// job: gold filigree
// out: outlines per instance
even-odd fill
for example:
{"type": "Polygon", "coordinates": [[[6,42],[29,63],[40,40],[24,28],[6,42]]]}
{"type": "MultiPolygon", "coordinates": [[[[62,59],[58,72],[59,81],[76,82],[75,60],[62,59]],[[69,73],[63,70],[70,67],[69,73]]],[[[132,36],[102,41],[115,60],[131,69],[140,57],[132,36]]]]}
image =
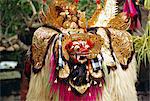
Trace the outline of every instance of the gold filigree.
{"type": "Polygon", "coordinates": [[[79,86],[74,85],[69,79],[69,84],[81,94],[84,94],[90,86],[92,82],[79,86]]]}
{"type": "Polygon", "coordinates": [[[93,68],[90,61],[88,61],[89,63],[88,64],[88,68],[90,73],[92,77],[97,78],[97,79],[102,77],[103,75],[102,71],[100,70],[99,70],[96,72],[93,71],[93,68]]]}
{"type": "Polygon", "coordinates": [[[59,71],[59,78],[67,78],[69,76],[70,72],[70,70],[68,64],[66,63],[63,68],[62,67],[59,71]]]}
{"type": "Polygon", "coordinates": [[[69,54],[67,50],[66,49],[66,45],[70,42],[74,41],[78,41],[83,40],[81,41],[91,40],[92,42],[93,44],[94,42],[94,47],[90,49],[89,48],[89,53],[87,57],[88,59],[92,59],[96,57],[97,55],[98,53],[99,55],[102,46],[104,42],[103,37],[102,39],[100,35],[97,35],[89,33],[85,33],[83,34],[77,34],[65,35],[62,40],[62,51],[63,55],[67,61],[68,59],[69,61],[69,54]]]}
{"type": "Polygon", "coordinates": [[[88,21],[88,25],[89,27],[94,25],[98,20],[98,16],[100,13],[102,9],[103,8],[99,5],[96,10],[92,16],[88,21]]]}
{"type": "Polygon", "coordinates": [[[45,16],[41,11],[40,16],[41,20],[43,24],[51,25],[57,28],[61,28],[62,27],[66,29],[70,27],[72,22],[76,23],[77,24],[78,17],[77,16],[77,6],[73,3],[69,2],[66,0],[52,0],[49,5],[48,10],[47,9],[45,16]]]}
{"type": "Polygon", "coordinates": [[[42,64],[44,60],[44,57],[46,53],[46,51],[48,44],[49,41],[52,36],[52,35],[57,34],[59,33],[51,29],[42,27],[38,29],[37,29],[35,33],[34,34],[32,42],[32,49],[31,47],[32,54],[32,58],[34,62],[34,64],[33,64],[36,69],[38,69],[42,67],[42,64]]]}
{"type": "Polygon", "coordinates": [[[116,30],[112,29],[110,30],[111,32],[111,36],[112,44],[111,42],[113,50],[117,58],[121,64],[126,65],[127,65],[127,62],[128,60],[131,56],[132,50],[133,52],[133,48],[132,44],[133,45],[132,41],[131,36],[128,32],[124,31],[116,30]]]}
{"type": "Polygon", "coordinates": [[[107,26],[107,27],[116,29],[121,30],[126,30],[130,27],[131,21],[131,19],[127,17],[125,13],[121,13],[119,14],[110,20],[110,21],[107,26]]]}

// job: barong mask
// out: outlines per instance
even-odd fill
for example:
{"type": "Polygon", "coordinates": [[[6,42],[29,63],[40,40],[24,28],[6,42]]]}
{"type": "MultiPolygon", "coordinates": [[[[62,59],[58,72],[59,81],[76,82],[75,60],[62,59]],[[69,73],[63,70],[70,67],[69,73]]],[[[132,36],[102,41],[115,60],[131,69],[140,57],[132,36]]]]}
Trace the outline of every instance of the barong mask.
{"type": "MultiPolygon", "coordinates": [[[[70,86],[72,87],[81,94],[83,94],[90,86],[94,79],[99,79],[103,76],[101,64],[102,60],[102,58],[100,55],[100,51],[103,44],[103,40],[100,35],[96,35],[89,33],[84,33],[82,34],[75,34],[67,35],[67,34],[62,37],[62,57],[60,53],[59,52],[58,61],[58,67],[59,65],[58,74],[59,74],[58,77],[62,79],[68,78],[70,86]],[[95,63],[94,61],[95,59],[95,63]]],[[[60,51],[61,51],[61,49],[57,49],[60,51]]],[[[60,43],[59,45],[61,45],[60,43]]]]}
{"type": "MultiPolygon", "coordinates": [[[[96,27],[94,32],[87,31],[86,27],[95,27],[93,21],[96,15],[89,20],[89,24],[86,26],[86,21],[84,12],[77,11],[76,5],[67,2],[63,0],[53,0],[49,7],[49,9],[45,15],[41,13],[41,21],[45,24],[49,25],[50,24],[61,31],[59,32],[52,30],[49,31],[50,34],[42,35],[44,36],[39,36],[38,34],[33,37],[32,52],[32,58],[34,61],[34,67],[37,69],[41,69],[43,65],[43,59],[45,55],[46,51],[49,41],[50,37],[54,36],[52,44],[54,44],[52,48],[54,48],[53,52],[55,57],[56,69],[56,76],[55,81],[63,81],[78,93],[83,95],[88,89],[92,85],[101,85],[104,75],[102,66],[104,61],[106,66],[110,67],[114,67],[116,65],[115,60],[119,61],[120,64],[127,66],[128,59],[132,56],[133,47],[132,49],[132,42],[128,33],[123,34],[118,31],[119,30],[125,30],[129,27],[130,23],[130,18],[126,21],[122,20],[121,15],[119,15],[109,20],[109,22],[106,27],[111,29],[107,32],[106,30],[106,37],[102,37],[104,33],[103,34],[103,30],[98,31],[96,27]],[[112,27],[117,30],[111,30],[112,27]],[[111,61],[108,64],[107,61],[111,61]],[[119,22],[123,22],[119,24],[119,22]],[[37,40],[39,40],[38,42],[37,44],[37,40]],[[111,44],[109,45],[106,44],[111,44]]],[[[105,30],[107,28],[101,28],[105,30]]]]}

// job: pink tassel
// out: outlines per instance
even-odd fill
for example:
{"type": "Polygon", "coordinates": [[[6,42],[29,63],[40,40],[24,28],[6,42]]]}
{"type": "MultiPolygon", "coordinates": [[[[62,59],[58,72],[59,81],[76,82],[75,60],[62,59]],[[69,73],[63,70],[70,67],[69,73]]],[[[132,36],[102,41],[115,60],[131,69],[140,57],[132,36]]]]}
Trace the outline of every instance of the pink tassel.
{"type": "MultiPolygon", "coordinates": [[[[66,101],[70,101],[71,93],[71,91],[68,91],[66,101]]],[[[66,96],[66,95],[65,94],[65,96],[66,96]]]]}
{"type": "Polygon", "coordinates": [[[88,100],[90,101],[94,101],[94,97],[93,92],[94,94],[94,89],[92,85],[89,89],[89,91],[87,95],[88,100]]]}
{"type": "Polygon", "coordinates": [[[49,69],[51,69],[49,80],[49,83],[53,82],[55,73],[56,65],[54,57],[54,55],[53,53],[50,59],[50,64],[49,69]]]}
{"type": "Polygon", "coordinates": [[[67,99],[65,95],[69,92],[65,89],[68,88],[65,86],[68,86],[63,83],[60,83],[59,94],[59,101],[65,101],[65,99],[67,99]]]}
{"type": "Polygon", "coordinates": [[[137,15],[137,12],[133,3],[132,0],[126,0],[123,8],[123,11],[129,13],[132,18],[134,16],[137,15]]]}
{"type": "Polygon", "coordinates": [[[52,54],[50,60],[50,64],[49,68],[50,70],[49,81],[50,87],[51,85],[49,95],[54,94],[52,93],[57,93],[59,87],[59,83],[57,82],[58,83],[53,82],[56,80],[55,72],[56,68],[55,57],[54,59],[54,54],[52,54]]]}
{"type": "Polygon", "coordinates": [[[132,0],[128,0],[128,3],[130,11],[130,16],[132,17],[138,14],[137,13],[137,12],[133,3],[132,0]]]}
{"type": "Polygon", "coordinates": [[[132,0],[126,0],[124,6],[123,6],[123,12],[126,12],[128,16],[129,15],[131,17],[131,25],[130,25],[130,28],[132,30],[134,29],[137,28],[138,29],[141,28],[141,24],[138,18],[136,18],[138,16],[138,12],[136,10],[135,6],[134,5],[133,3],[132,0]],[[135,18],[136,18],[136,19],[135,18]]]}
{"type": "Polygon", "coordinates": [[[72,91],[68,91],[68,95],[67,93],[65,97],[67,97],[66,101],[72,101],[74,99],[73,96],[73,92],[72,91]]]}
{"type": "MultiPolygon", "coordinates": [[[[91,86],[85,94],[80,96],[76,95],[73,91],[68,91],[68,88],[69,86],[63,83],[60,83],[59,87],[60,85],[59,92],[59,101],[74,101],[72,100],[77,101],[96,101],[96,99],[99,93],[101,96],[102,92],[102,87],[101,89],[98,85],[96,86],[91,86]]],[[[100,97],[98,100],[101,101],[100,97]]]]}
{"type": "Polygon", "coordinates": [[[70,96],[69,101],[72,101],[74,99],[74,95],[72,91],[70,91],[70,96]]]}
{"type": "Polygon", "coordinates": [[[69,86],[63,82],[60,81],[54,82],[56,79],[55,71],[56,67],[56,64],[54,58],[54,54],[52,54],[50,61],[50,65],[49,69],[51,69],[50,78],[49,77],[49,82],[51,86],[50,88],[50,92],[49,95],[53,94],[54,93],[56,94],[59,90],[59,101],[73,101],[71,100],[80,101],[96,101],[96,99],[98,95],[98,92],[101,96],[102,94],[102,90],[98,85],[94,86],[91,86],[85,94],[80,96],[76,95],[73,91],[68,91],[69,86]]]}

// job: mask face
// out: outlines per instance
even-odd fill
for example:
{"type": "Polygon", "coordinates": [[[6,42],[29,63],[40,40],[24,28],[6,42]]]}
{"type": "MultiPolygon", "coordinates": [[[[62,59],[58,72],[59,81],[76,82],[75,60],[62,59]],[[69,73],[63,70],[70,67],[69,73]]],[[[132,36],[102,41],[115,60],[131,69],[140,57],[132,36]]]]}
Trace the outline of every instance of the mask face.
{"type": "MultiPolygon", "coordinates": [[[[100,51],[103,44],[103,40],[100,35],[93,34],[89,33],[84,33],[82,34],[71,34],[69,35],[65,34],[62,38],[62,55],[64,58],[64,63],[63,68],[61,68],[58,70],[59,78],[64,79],[68,79],[69,81],[69,85],[77,92],[81,94],[85,93],[92,83],[93,79],[100,79],[103,75],[103,74],[101,70],[101,63],[102,57],[101,59],[97,57],[100,55],[100,51]],[[97,67],[93,67],[92,63],[93,64],[97,64],[100,63],[97,67]],[[97,61],[93,63],[90,61],[94,61],[94,59],[97,60],[97,61]]],[[[101,81],[99,80],[98,80],[99,82],[101,81]]]]}
{"type": "Polygon", "coordinates": [[[62,40],[62,49],[63,55],[67,61],[70,58],[68,57],[78,60],[82,65],[82,60],[88,59],[92,59],[96,57],[100,52],[100,50],[104,42],[103,41],[103,40],[100,35],[96,35],[89,33],[86,33],[82,34],[78,34],[64,35],[64,36],[62,40]]]}

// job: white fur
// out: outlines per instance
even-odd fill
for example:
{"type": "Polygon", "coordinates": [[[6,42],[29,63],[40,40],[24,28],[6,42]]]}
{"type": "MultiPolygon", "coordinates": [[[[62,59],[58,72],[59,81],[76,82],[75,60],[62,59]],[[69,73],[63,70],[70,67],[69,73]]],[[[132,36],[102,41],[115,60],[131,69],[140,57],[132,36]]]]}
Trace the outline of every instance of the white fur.
{"type": "Polygon", "coordinates": [[[118,6],[116,5],[117,1],[118,0],[105,0],[105,5],[103,10],[102,10],[98,16],[98,21],[95,23],[96,24],[91,27],[107,27],[108,22],[109,24],[110,19],[114,17],[118,12],[118,6]]]}
{"type": "Polygon", "coordinates": [[[137,67],[136,62],[135,55],[134,55],[130,64],[129,65],[127,70],[123,70],[121,67],[121,65],[117,62],[119,61],[116,61],[117,69],[115,71],[111,71],[110,74],[105,77],[106,83],[105,87],[104,85],[103,98],[102,96],[103,100],[104,101],[137,101],[137,93],[135,87],[135,83],[137,79],[136,76],[136,65],[137,67]],[[110,100],[107,99],[112,99],[110,100]]]}
{"type": "Polygon", "coordinates": [[[50,54],[50,53],[47,55],[46,62],[45,66],[43,66],[40,72],[36,74],[35,75],[32,71],[30,81],[29,88],[26,99],[26,101],[50,101],[49,98],[50,100],[49,93],[49,88],[48,90],[49,86],[49,82],[48,84],[49,78],[49,68],[48,68],[50,57],[49,58],[50,54]]]}

